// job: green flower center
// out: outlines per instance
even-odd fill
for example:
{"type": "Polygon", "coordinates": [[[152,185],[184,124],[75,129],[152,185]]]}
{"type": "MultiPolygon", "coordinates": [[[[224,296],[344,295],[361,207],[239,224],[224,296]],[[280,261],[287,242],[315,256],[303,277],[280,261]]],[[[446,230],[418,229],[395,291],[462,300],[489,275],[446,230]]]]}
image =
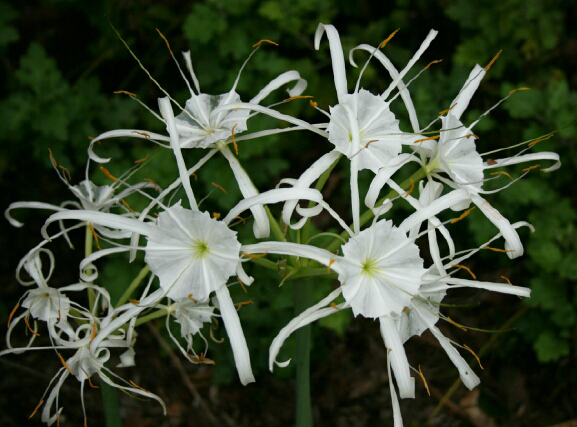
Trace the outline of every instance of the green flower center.
{"type": "Polygon", "coordinates": [[[377,267],[377,263],[376,260],[368,259],[368,257],[362,265],[362,274],[372,276],[376,274],[379,270],[377,267]]]}
{"type": "Polygon", "coordinates": [[[191,246],[195,254],[195,257],[200,258],[204,258],[210,251],[207,242],[202,241],[198,240],[195,240],[195,245],[191,246]]]}

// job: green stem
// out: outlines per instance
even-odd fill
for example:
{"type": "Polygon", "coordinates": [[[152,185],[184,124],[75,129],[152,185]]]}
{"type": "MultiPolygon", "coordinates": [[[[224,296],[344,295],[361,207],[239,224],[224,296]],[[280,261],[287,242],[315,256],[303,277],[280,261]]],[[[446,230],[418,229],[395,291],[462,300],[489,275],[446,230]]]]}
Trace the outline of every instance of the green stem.
{"type": "Polygon", "coordinates": [[[134,290],[139,286],[141,282],[148,274],[150,270],[148,265],[144,266],[139,273],[131,283],[129,286],[119,299],[115,305],[115,307],[118,307],[126,302],[134,290]]]}
{"type": "MultiPolygon", "coordinates": [[[[296,345],[296,421],[295,423],[296,427],[313,427],[310,385],[310,348],[311,344],[310,339],[311,332],[310,331],[311,326],[307,325],[295,331],[296,345]]],[[[293,295],[295,315],[298,315],[312,304],[312,287],[310,281],[303,280],[293,283],[293,295]]]]}
{"type": "MultiPolygon", "coordinates": [[[[410,177],[401,184],[402,189],[409,189],[413,182],[415,184],[426,176],[426,172],[425,169],[421,168],[410,177]]],[[[342,241],[337,238],[334,238],[324,249],[334,253],[342,244],[342,241]]],[[[374,217],[373,211],[369,209],[363,213],[360,218],[360,226],[362,226],[374,217]]],[[[386,196],[381,199],[376,203],[375,207],[381,206],[386,199],[390,199],[397,196],[399,194],[396,191],[392,190],[386,196]]],[[[348,232],[344,231],[339,235],[342,239],[346,240],[350,237],[348,232]]]]}

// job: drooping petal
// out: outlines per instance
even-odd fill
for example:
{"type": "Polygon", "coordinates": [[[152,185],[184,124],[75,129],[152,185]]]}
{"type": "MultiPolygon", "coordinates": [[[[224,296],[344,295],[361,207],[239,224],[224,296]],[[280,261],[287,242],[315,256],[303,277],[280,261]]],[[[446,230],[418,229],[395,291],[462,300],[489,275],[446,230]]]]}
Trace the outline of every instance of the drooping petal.
{"type": "Polygon", "coordinates": [[[342,97],[348,93],[346,76],[344,55],[338,32],[334,26],[320,23],[319,24],[315,33],[315,49],[319,50],[320,46],[320,42],[324,33],[326,32],[329,42],[334,78],[337,95],[340,103],[342,102],[342,97]]]}
{"type": "Polygon", "coordinates": [[[392,318],[388,316],[383,316],[379,318],[380,322],[380,330],[386,346],[388,349],[388,353],[399,390],[401,398],[415,398],[415,387],[414,378],[411,377],[409,365],[405,351],[399,333],[397,322],[392,318]]]}

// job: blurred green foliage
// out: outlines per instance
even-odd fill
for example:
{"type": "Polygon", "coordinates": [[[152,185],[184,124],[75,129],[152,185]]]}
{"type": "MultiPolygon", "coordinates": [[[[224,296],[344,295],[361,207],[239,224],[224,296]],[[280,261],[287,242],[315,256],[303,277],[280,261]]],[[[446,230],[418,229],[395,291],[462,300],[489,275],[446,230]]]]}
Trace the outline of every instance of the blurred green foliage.
{"type": "MultiPolygon", "coordinates": [[[[540,362],[551,362],[575,354],[577,315],[577,262],[576,203],[572,180],[577,162],[574,134],[577,105],[577,43],[572,23],[577,17],[577,2],[558,0],[485,0],[474,2],[463,0],[399,0],[375,5],[372,1],[340,2],[333,0],[255,0],[187,2],[176,0],[153,6],[145,0],[130,2],[94,2],[38,0],[12,6],[5,0],[0,1],[0,53],[3,58],[0,100],[3,128],[0,137],[0,181],[6,190],[4,203],[22,199],[57,203],[70,198],[65,188],[53,190],[60,200],[42,199],[35,179],[59,183],[51,168],[46,148],[51,148],[58,162],[70,170],[76,183],[82,179],[89,137],[111,129],[132,128],[163,132],[161,124],[135,102],[112,92],[119,89],[133,92],[154,111],[160,92],[130,56],[109,25],[110,20],[151,74],[167,92],[183,103],[187,98],[186,87],[155,27],[169,39],[173,52],[191,50],[193,65],[203,92],[217,94],[229,90],[254,43],[263,38],[279,42],[279,47],[264,45],[245,67],[237,89],[242,99],[249,99],[274,77],[290,68],[298,71],[310,83],[306,91],[325,109],[336,102],[328,45],[325,39],[317,53],[312,40],[318,22],[336,24],[346,51],[362,42],[376,45],[397,28],[402,28],[384,51],[401,69],[433,26],[441,33],[419,63],[423,66],[433,59],[443,59],[410,85],[422,127],[437,117],[439,111],[448,108],[475,64],[487,64],[499,50],[503,50],[472,101],[465,118],[470,123],[514,88],[531,86],[532,92],[518,92],[476,126],[481,152],[502,148],[559,129],[552,139],[540,142],[534,149],[558,151],[565,165],[551,175],[533,171],[510,190],[487,197],[511,222],[527,220],[538,229],[534,236],[522,235],[528,254],[520,261],[479,256],[479,265],[491,261],[491,269],[511,269],[514,283],[532,287],[531,314],[519,321],[518,332],[528,347],[532,346],[540,362]]],[[[239,158],[260,190],[270,189],[283,177],[295,177],[331,146],[308,134],[291,133],[242,143],[239,158]]],[[[249,293],[255,304],[242,307],[241,314],[258,371],[267,368],[267,348],[273,336],[292,318],[290,283],[278,288],[280,278],[274,273],[252,270],[258,280],[249,293]]],[[[141,180],[151,170],[162,187],[176,174],[170,154],[142,141],[110,140],[95,148],[100,155],[114,158],[108,167],[117,176],[132,165],[134,160],[150,154],[154,159],[142,171],[141,180]]],[[[241,195],[225,159],[215,158],[210,168],[202,169],[194,190],[204,194],[214,190],[213,181],[229,190],[226,195],[216,190],[207,202],[212,210],[226,212],[241,195]]],[[[470,215],[456,245],[463,249],[480,244],[496,232],[483,215],[470,215]]],[[[384,69],[374,60],[363,75],[363,86],[373,92],[384,91],[390,81],[384,69]]],[[[106,284],[118,296],[131,271],[110,262],[101,275],[106,284]]],[[[330,199],[346,217],[347,170],[337,171],[330,199]]],[[[304,100],[280,105],[279,110],[312,121],[324,120],[304,100]]],[[[321,326],[342,334],[351,318],[340,314],[322,321],[321,326]]],[[[222,363],[216,379],[225,382],[235,377],[231,363],[222,363]]],[[[314,331],[315,357],[322,357],[324,333],[318,328],[314,331]]],[[[217,361],[232,357],[226,346],[212,346],[217,361]]],[[[251,129],[284,126],[271,119],[264,118],[251,129]]],[[[9,264],[13,266],[28,247],[16,249],[9,264]]],[[[349,88],[360,71],[349,66],[349,88]]],[[[264,104],[281,101],[284,95],[278,91],[264,104]]],[[[319,283],[315,290],[323,296],[330,283],[319,283]]],[[[203,153],[187,151],[188,161],[200,158],[203,153]]],[[[280,356],[293,354],[288,342],[280,356]]],[[[357,52],[355,58],[361,65],[367,56],[357,52]]],[[[407,119],[398,100],[399,117],[407,119]]],[[[521,174],[521,167],[511,170],[513,177],[521,174]]],[[[368,173],[360,187],[368,188],[368,173]]],[[[514,154],[516,150],[505,150],[502,157],[514,154]]],[[[233,295],[238,301],[247,298],[240,293],[233,295]]],[[[96,180],[107,181],[95,171],[96,180]]]]}

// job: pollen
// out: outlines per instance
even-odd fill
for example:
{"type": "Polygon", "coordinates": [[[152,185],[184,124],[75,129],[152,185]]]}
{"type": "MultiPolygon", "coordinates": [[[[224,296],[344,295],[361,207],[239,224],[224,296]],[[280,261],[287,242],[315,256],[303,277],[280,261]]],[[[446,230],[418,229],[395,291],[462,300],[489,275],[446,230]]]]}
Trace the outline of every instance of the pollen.
{"type": "Polygon", "coordinates": [[[496,172],[492,172],[491,175],[504,175],[511,179],[511,181],[515,182],[514,181],[514,180],[509,173],[508,173],[504,171],[500,171],[496,172]]]}
{"type": "Polygon", "coordinates": [[[37,412],[44,402],[44,400],[41,400],[40,402],[29,417],[28,419],[30,420],[30,419],[34,417],[34,416],[37,412]]]}
{"type": "Polygon", "coordinates": [[[111,174],[107,169],[102,166],[100,166],[100,170],[110,179],[114,182],[118,182],[118,179],[111,174]]]}
{"type": "Polygon", "coordinates": [[[236,124],[232,127],[231,132],[232,132],[231,136],[232,140],[235,150],[236,155],[238,155],[238,149],[237,140],[236,142],[234,131],[237,126],[237,124],[236,124]]]}
{"type": "Polygon", "coordinates": [[[327,274],[330,274],[331,266],[335,261],[336,260],[332,259],[329,262],[329,263],[327,267],[327,274]]]}
{"type": "Polygon", "coordinates": [[[147,181],[153,184],[154,188],[154,190],[158,192],[159,191],[159,187],[158,186],[154,180],[149,178],[144,178],[144,181],[147,181]]]}
{"type": "Polygon", "coordinates": [[[415,144],[430,140],[435,140],[440,138],[440,135],[436,135],[436,136],[429,137],[427,138],[421,139],[414,141],[414,145],[415,144]]]}
{"type": "MultiPolygon", "coordinates": [[[[131,132],[142,136],[143,136],[148,139],[150,139],[151,138],[149,134],[144,132],[134,131],[131,132]]],[[[135,163],[138,163],[143,161],[147,159],[148,158],[148,154],[145,159],[135,161],[135,163]]]]}
{"type": "Polygon", "coordinates": [[[460,268],[465,270],[471,275],[473,279],[476,279],[476,277],[474,273],[467,267],[463,265],[457,264],[453,264],[452,267],[455,267],[460,268]]]}
{"type": "Polygon", "coordinates": [[[403,198],[407,198],[413,191],[415,187],[415,183],[413,179],[411,178],[409,178],[411,183],[411,187],[410,188],[403,197],[403,198]]]}
{"type": "Polygon", "coordinates": [[[499,51],[485,68],[485,71],[488,71],[500,55],[502,52],[502,50],[499,50],[499,51]]]}
{"type": "Polygon", "coordinates": [[[425,68],[424,66],[424,70],[428,69],[431,65],[442,62],[443,60],[441,59],[439,60],[434,60],[429,63],[425,68]]]}
{"type": "Polygon", "coordinates": [[[317,107],[318,105],[319,104],[311,99],[310,101],[310,105],[313,107],[317,107]]]}
{"type": "Polygon", "coordinates": [[[453,224],[463,219],[470,214],[470,212],[476,208],[476,206],[473,206],[465,211],[465,212],[458,217],[451,220],[449,224],[453,224]]]}
{"type": "Polygon", "coordinates": [[[306,99],[315,98],[312,96],[306,95],[304,95],[299,96],[293,96],[283,100],[283,102],[287,102],[298,99],[306,99]]]}
{"type": "Polygon", "coordinates": [[[72,373],[72,372],[68,365],[66,363],[64,359],[60,353],[57,353],[63,365],[71,375],[72,373]]]}
{"type": "Polygon", "coordinates": [[[227,192],[223,187],[218,184],[214,182],[212,182],[212,185],[221,190],[225,194],[227,194],[227,192]]]}
{"type": "Polygon", "coordinates": [[[38,334],[34,329],[32,329],[29,323],[28,317],[27,315],[24,319],[27,327],[32,334],[36,336],[40,336],[39,332],[38,334]]]}
{"type": "Polygon", "coordinates": [[[120,90],[112,92],[115,94],[124,94],[135,98],[138,96],[135,94],[127,91],[121,90],[120,90]]]}
{"type": "Polygon", "coordinates": [[[261,44],[265,42],[276,46],[279,46],[279,44],[271,40],[265,39],[263,39],[256,43],[252,46],[253,48],[258,47],[260,47],[261,44]]]}
{"type": "Polygon", "coordinates": [[[400,29],[401,28],[398,28],[392,33],[380,44],[379,48],[384,48],[389,41],[393,38],[400,29]]]}
{"type": "Polygon", "coordinates": [[[173,54],[173,53],[170,46],[168,41],[164,35],[161,32],[157,27],[156,29],[157,31],[161,37],[165,42],[168,49],[171,54],[172,56],[173,54]]]}
{"type": "Polygon", "coordinates": [[[99,239],[97,234],[93,227],[92,223],[88,223],[88,226],[94,238],[96,246],[99,249],[97,250],[101,250],[101,248],[99,244],[99,239]]]}
{"type": "Polygon", "coordinates": [[[20,305],[18,302],[11,312],[9,316],[8,322],[7,325],[8,329],[10,326],[10,324],[13,317],[20,306],[20,305]]]}
{"type": "Polygon", "coordinates": [[[418,367],[418,371],[421,378],[426,388],[428,395],[431,396],[430,390],[429,389],[428,384],[422,372],[420,364],[418,367]]]}
{"type": "Polygon", "coordinates": [[[470,352],[471,352],[476,359],[480,367],[480,368],[484,370],[484,369],[481,363],[480,359],[474,351],[469,347],[465,344],[463,344],[464,348],[465,348],[470,352]]]}

